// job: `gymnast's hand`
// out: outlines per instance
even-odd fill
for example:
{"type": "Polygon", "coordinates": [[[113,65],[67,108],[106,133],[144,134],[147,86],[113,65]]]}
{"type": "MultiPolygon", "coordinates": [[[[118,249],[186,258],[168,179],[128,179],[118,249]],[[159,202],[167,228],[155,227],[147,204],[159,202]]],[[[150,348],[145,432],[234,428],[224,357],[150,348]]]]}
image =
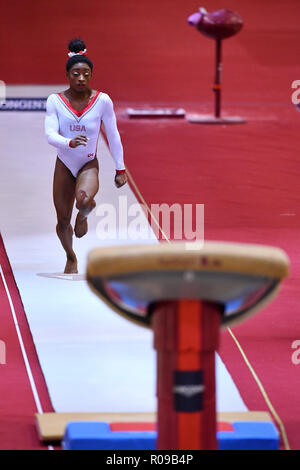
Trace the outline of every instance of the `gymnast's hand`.
{"type": "Polygon", "coordinates": [[[70,147],[74,148],[80,145],[82,145],[86,146],[87,144],[87,140],[88,140],[86,136],[84,135],[76,135],[70,142],[70,147]]]}
{"type": "Polygon", "coordinates": [[[115,184],[117,188],[119,188],[126,184],[127,180],[127,177],[125,172],[123,173],[117,173],[116,171],[115,180],[115,184]]]}

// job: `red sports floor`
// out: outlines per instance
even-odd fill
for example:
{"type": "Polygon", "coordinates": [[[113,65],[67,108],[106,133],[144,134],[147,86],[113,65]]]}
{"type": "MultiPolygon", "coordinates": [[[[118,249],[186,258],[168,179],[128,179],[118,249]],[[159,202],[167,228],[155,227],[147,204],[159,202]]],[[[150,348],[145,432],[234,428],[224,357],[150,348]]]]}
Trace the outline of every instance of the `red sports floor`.
{"type": "MultiPolygon", "coordinates": [[[[300,164],[295,163],[295,152],[291,142],[293,123],[283,126],[278,122],[283,113],[277,113],[277,122],[264,122],[264,126],[253,121],[239,127],[218,128],[184,123],[158,124],[157,128],[150,122],[136,123],[120,120],[120,126],[123,131],[128,156],[127,164],[147,203],[205,203],[205,239],[233,241],[266,244],[277,246],[285,250],[291,259],[291,276],[284,284],[280,295],[264,312],[240,326],[234,328],[233,332],[262,383],[264,388],[286,429],[291,447],[299,449],[299,418],[296,411],[299,405],[298,386],[298,368],[292,362],[292,344],[300,335],[298,312],[299,306],[297,255],[297,228],[299,217],[299,203],[294,181],[300,164]],[[151,166],[159,170],[146,173],[141,163],[137,164],[131,154],[142,154],[145,162],[151,159],[151,166]],[[252,152],[249,148],[253,143],[254,136],[260,152],[252,152]],[[197,141],[201,142],[199,150],[194,148],[197,141]],[[219,144],[215,141],[216,132],[219,144]]],[[[266,402],[243,359],[230,334],[223,332],[220,354],[238,386],[249,409],[254,410],[268,409],[266,402]]]]}
{"type": "MultiPolygon", "coordinates": [[[[58,9],[29,0],[22,3],[22,10],[15,11],[15,4],[6,4],[0,22],[0,35],[6,67],[1,78],[8,83],[61,83],[64,77],[65,45],[70,37],[79,34],[86,40],[89,54],[95,63],[94,87],[110,94],[115,103],[128,168],[146,203],[201,203],[205,205],[205,239],[268,244],[284,248],[291,260],[291,273],[278,298],[260,314],[232,330],[257,375],[285,430],[291,449],[300,449],[300,396],[298,392],[300,366],[292,363],[292,342],[300,339],[299,303],[299,266],[298,231],[300,227],[300,196],[297,183],[300,166],[298,156],[300,116],[291,103],[291,83],[299,78],[299,25],[300,3],[296,0],[229,1],[225,3],[209,0],[204,5],[209,11],[225,7],[234,9],[244,18],[245,26],[239,35],[224,42],[223,109],[227,114],[244,116],[246,124],[226,127],[191,124],[184,120],[172,121],[128,121],[125,110],[127,106],[168,105],[184,107],[187,111],[206,112],[212,109],[213,98],[211,90],[214,61],[214,43],[186,25],[186,18],[200,6],[193,1],[174,1],[155,2],[148,0],[88,2],[84,12],[80,3],[61,1],[58,9]],[[15,40],[6,43],[13,33],[15,40]]],[[[220,354],[250,410],[270,410],[261,392],[230,333],[226,331],[222,334],[220,354]]]]}

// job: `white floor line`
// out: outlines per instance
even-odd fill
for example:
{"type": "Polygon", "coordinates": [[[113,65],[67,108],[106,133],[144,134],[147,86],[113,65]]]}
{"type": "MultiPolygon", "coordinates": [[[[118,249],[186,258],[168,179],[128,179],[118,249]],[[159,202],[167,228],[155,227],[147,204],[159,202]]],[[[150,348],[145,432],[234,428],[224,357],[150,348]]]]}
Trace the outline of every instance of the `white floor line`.
{"type": "Polygon", "coordinates": [[[40,401],[35,383],[27,355],[22,337],[19,327],[14,307],[6,281],[1,264],[0,267],[0,271],[3,282],[6,292],[10,306],[13,319],[17,334],[22,353],[25,364],[26,369],[30,384],[33,394],[38,413],[43,413],[42,407],[40,401]]]}
{"type": "MultiPolygon", "coordinates": [[[[21,350],[25,365],[26,370],[30,384],[36,406],[38,414],[43,414],[43,410],[41,404],[36,386],[31,369],[29,361],[24,344],[21,332],[19,326],[16,314],[12,300],[2,267],[0,264],[0,272],[1,276],[9,303],[13,319],[14,324],[18,338],[21,350]]],[[[53,450],[53,446],[48,446],[48,450],[53,450]]]]}

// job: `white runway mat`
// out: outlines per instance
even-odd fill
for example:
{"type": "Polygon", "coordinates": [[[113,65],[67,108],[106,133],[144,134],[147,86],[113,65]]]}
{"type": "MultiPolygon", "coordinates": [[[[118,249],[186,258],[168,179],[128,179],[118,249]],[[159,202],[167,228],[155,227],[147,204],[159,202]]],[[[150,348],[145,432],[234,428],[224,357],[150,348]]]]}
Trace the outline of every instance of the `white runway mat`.
{"type": "MultiPolygon", "coordinates": [[[[1,231],[20,292],[41,365],[54,409],[58,412],[103,411],[154,411],[156,406],[155,389],[155,354],[152,348],[152,332],[131,324],[110,311],[89,289],[84,279],[86,256],[90,249],[100,245],[123,244],[143,242],[147,240],[100,240],[96,230],[101,218],[97,209],[89,217],[89,233],[82,240],[74,239],[75,250],[78,256],[80,275],[73,277],[62,274],[65,262],[64,253],[55,234],[56,219],[52,199],[52,182],[55,159],[55,149],[46,142],[43,131],[44,112],[1,112],[0,117],[3,139],[0,151],[0,181],[1,231]]],[[[105,203],[111,203],[118,208],[119,196],[126,197],[128,205],[138,203],[128,185],[118,190],[113,185],[114,171],[113,161],[102,138],[98,152],[100,167],[100,190],[96,198],[98,210],[105,203]]],[[[218,354],[216,375],[217,383],[217,411],[243,411],[247,409],[218,354]]],[[[8,89],[8,96],[47,96],[50,90],[39,87],[38,92],[28,88],[15,88],[8,89]]],[[[118,227],[124,233],[126,226],[118,227]]],[[[155,243],[154,239],[149,239],[148,243],[155,243]]],[[[143,222],[148,227],[146,217],[143,222]]]]}

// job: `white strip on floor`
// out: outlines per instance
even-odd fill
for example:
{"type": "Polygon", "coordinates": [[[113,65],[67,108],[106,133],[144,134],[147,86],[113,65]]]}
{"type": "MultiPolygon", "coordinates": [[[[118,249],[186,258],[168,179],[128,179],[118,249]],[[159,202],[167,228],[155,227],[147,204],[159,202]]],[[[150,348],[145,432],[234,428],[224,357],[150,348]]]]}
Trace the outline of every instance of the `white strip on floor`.
{"type": "MultiPolygon", "coordinates": [[[[58,412],[103,411],[121,412],[130,411],[154,411],[156,407],[155,388],[155,354],[152,347],[152,331],[131,324],[114,313],[90,291],[84,279],[87,252],[96,246],[115,244],[125,244],[142,242],[157,243],[150,236],[148,240],[99,240],[96,229],[101,217],[95,210],[89,217],[89,233],[82,240],[74,239],[75,250],[78,256],[80,274],[74,281],[62,274],[65,261],[63,252],[55,233],[56,220],[52,199],[52,182],[55,160],[55,149],[47,144],[43,130],[44,114],[40,112],[1,112],[0,117],[3,138],[0,153],[0,169],[1,231],[22,299],[41,365],[54,409],[58,412]]],[[[100,190],[96,198],[98,210],[105,203],[110,203],[119,208],[119,196],[127,197],[128,206],[138,203],[128,185],[118,190],[113,186],[114,164],[102,138],[98,154],[100,162],[100,190]]],[[[243,411],[247,409],[237,389],[220,358],[216,354],[217,411],[243,411]]],[[[8,87],[7,96],[46,96],[50,92],[49,87],[36,90],[30,88],[8,87]]],[[[126,226],[118,227],[123,234],[126,226]]],[[[148,221],[144,218],[145,226],[148,230],[148,221]]],[[[65,87],[53,87],[54,91],[65,87]]]]}

